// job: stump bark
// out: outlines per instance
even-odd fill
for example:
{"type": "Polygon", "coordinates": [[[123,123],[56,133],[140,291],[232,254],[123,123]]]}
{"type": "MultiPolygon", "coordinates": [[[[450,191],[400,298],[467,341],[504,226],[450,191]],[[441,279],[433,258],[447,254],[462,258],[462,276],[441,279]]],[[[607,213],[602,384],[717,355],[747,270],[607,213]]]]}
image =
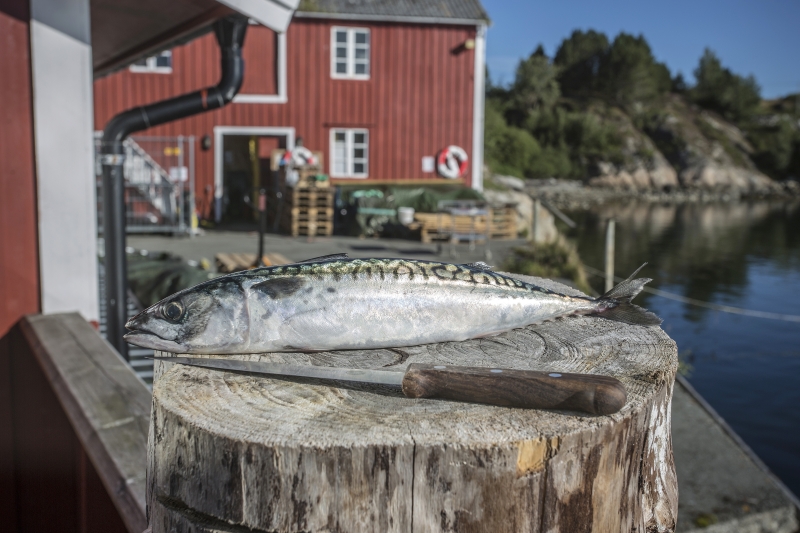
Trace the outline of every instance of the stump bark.
{"type": "MultiPolygon", "coordinates": [[[[478,340],[394,349],[313,353],[246,355],[237,358],[349,367],[400,369],[413,362],[604,374],[619,378],[627,388],[627,403],[620,412],[607,417],[568,412],[516,409],[435,400],[409,399],[383,393],[331,387],[158,363],[154,386],[148,466],[148,511],[152,532],[540,532],[673,532],[677,514],[677,482],[673,463],[670,424],[670,405],[677,364],[676,344],[659,328],[630,326],[595,317],[574,317],[478,340]]],[[[517,277],[563,293],[581,293],[547,279],[517,277]]]]}

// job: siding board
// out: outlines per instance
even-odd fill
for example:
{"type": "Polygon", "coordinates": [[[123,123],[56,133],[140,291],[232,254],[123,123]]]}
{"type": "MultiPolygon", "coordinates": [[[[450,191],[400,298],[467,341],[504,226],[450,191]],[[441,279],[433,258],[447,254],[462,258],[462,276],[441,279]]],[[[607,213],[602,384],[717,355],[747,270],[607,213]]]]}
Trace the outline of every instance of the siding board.
{"type": "Polygon", "coordinates": [[[26,314],[38,312],[40,303],[38,264],[37,225],[31,77],[29,38],[29,9],[27,0],[9,0],[0,6],[0,95],[0,185],[0,276],[0,337],[4,336],[18,319],[26,314]]]}
{"type": "MultiPolygon", "coordinates": [[[[438,178],[436,174],[422,172],[421,157],[434,155],[446,145],[460,145],[471,157],[474,50],[453,51],[467,39],[475,37],[475,26],[467,26],[331,21],[316,19],[294,19],[287,32],[287,104],[231,104],[225,108],[154,128],[144,133],[150,135],[213,135],[213,126],[294,127],[306,146],[323,152],[326,165],[330,166],[329,137],[331,127],[367,127],[370,133],[369,178],[392,181],[438,178]],[[369,27],[371,38],[370,80],[341,80],[330,77],[331,31],[332,26],[369,27]]],[[[216,83],[219,77],[218,52],[214,36],[209,34],[173,50],[173,74],[139,74],[124,70],[95,81],[95,129],[101,129],[115,114],[131,107],[154,102],[216,83]]],[[[242,94],[273,94],[277,89],[275,54],[276,44],[275,34],[262,26],[250,26],[245,43],[246,75],[242,94]]],[[[214,188],[214,149],[207,151],[197,150],[196,187],[201,216],[210,216],[211,202],[200,201],[214,188]]]]}

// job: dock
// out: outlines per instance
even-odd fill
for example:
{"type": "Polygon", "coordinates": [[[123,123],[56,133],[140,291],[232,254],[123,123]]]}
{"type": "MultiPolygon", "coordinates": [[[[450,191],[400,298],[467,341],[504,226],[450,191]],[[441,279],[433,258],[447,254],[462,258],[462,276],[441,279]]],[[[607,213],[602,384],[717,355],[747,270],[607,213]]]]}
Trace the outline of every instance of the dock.
{"type": "MultiPolygon", "coordinates": [[[[700,395],[685,378],[679,376],[675,386],[672,408],[672,435],[679,490],[679,510],[676,531],[683,533],[795,533],[800,529],[800,501],[764,464],[700,395]]],[[[438,250],[435,245],[389,240],[368,240],[346,237],[293,238],[267,234],[265,247],[269,252],[281,254],[294,260],[333,253],[347,252],[354,257],[374,256],[379,257],[399,256],[463,262],[482,260],[482,249],[470,250],[465,244],[457,248],[458,257],[448,258],[448,249],[438,250]]],[[[156,250],[167,250],[193,260],[213,257],[216,252],[246,252],[255,246],[255,236],[242,232],[212,232],[195,239],[175,239],[153,236],[131,236],[128,243],[135,247],[156,250]]],[[[498,265],[511,248],[525,243],[521,241],[492,242],[493,250],[498,265]]]]}

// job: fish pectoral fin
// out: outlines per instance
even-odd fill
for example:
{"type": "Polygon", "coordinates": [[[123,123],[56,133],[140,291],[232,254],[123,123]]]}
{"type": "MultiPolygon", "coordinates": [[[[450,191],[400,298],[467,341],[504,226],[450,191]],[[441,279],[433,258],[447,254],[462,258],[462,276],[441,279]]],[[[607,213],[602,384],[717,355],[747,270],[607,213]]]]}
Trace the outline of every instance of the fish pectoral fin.
{"type": "Polygon", "coordinates": [[[307,280],[300,277],[281,277],[279,278],[272,278],[262,282],[252,285],[250,289],[262,292],[267,295],[270,299],[274,300],[292,296],[306,285],[307,280]]]}
{"type": "Polygon", "coordinates": [[[470,263],[464,264],[464,266],[481,270],[490,271],[491,271],[493,267],[483,262],[473,262],[475,263],[470,263]]]}
{"type": "Polygon", "coordinates": [[[312,258],[296,262],[296,264],[311,263],[337,260],[350,258],[347,253],[336,253],[338,254],[333,254],[322,256],[312,258]]]}

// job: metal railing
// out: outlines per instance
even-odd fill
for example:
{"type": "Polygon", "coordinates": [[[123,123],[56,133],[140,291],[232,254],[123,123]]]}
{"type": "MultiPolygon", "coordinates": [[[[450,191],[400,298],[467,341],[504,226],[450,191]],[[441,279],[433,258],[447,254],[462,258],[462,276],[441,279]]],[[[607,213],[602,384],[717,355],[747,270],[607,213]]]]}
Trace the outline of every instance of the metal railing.
{"type": "MultiPolygon", "coordinates": [[[[191,233],[196,226],[194,185],[195,177],[195,136],[160,137],[136,136],[124,140],[124,164],[126,219],[126,233],[191,233]]],[[[103,234],[101,142],[102,131],[95,134],[95,166],[98,208],[98,233],[103,234]]]]}

